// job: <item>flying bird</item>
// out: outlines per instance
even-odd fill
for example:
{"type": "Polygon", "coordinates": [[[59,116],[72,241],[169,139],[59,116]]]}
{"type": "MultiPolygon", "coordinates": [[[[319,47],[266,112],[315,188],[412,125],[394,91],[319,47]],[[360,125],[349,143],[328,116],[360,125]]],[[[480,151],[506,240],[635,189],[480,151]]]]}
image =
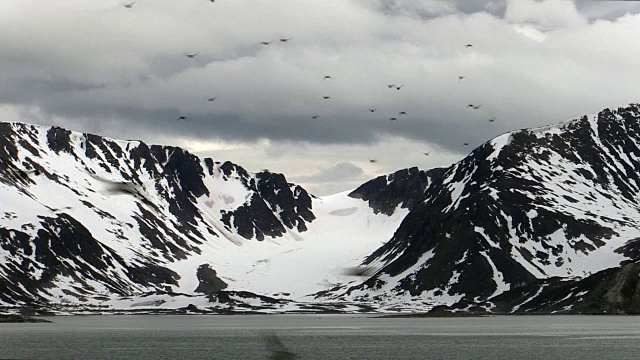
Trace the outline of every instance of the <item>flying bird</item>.
{"type": "Polygon", "coordinates": [[[395,88],[397,86],[394,84],[388,84],[387,87],[391,89],[391,88],[395,88]]]}
{"type": "Polygon", "coordinates": [[[291,38],[280,38],[279,41],[282,42],[287,42],[293,39],[291,38]]]}
{"type": "Polygon", "coordinates": [[[372,113],[374,113],[376,110],[377,109],[367,109],[372,113]]]}
{"type": "Polygon", "coordinates": [[[429,152],[425,152],[423,153],[425,156],[429,156],[431,154],[429,152]]]}
{"type": "Polygon", "coordinates": [[[326,75],[323,77],[323,81],[327,79],[332,79],[332,76],[326,75]]]}
{"type": "Polygon", "coordinates": [[[465,47],[468,48],[473,47],[473,45],[471,44],[466,44],[465,47]]]}
{"type": "Polygon", "coordinates": [[[462,144],[464,145],[462,146],[467,146],[470,144],[466,142],[462,144]]]}
{"type": "Polygon", "coordinates": [[[496,119],[492,118],[487,121],[491,122],[495,122],[495,120],[496,119]]]}
{"type": "Polygon", "coordinates": [[[323,96],[323,99],[326,100],[331,99],[331,97],[329,96],[323,96]]]}
{"type": "Polygon", "coordinates": [[[186,54],[185,56],[188,58],[192,59],[196,57],[199,53],[194,53],[192,54],[186,54]]]}
{"type": "Polygon", "coordinates": [[[267,46],[271,44],[271,41],[264,41],[259,44],[261,44],[267,46]]]}
{"type": "Polygon", "coordinates": [[[372,163],[376,163],[379,161],[375,159],[370,159],[369,162],[372,163]]]}
{"type": "Polygon", "coordinates": [[[187,120],[187,117],[183,116],[181,116],[177,118],[176,121],[185,120],[187,120]]]}
{"type": "Polygon", "coordinates": [[[405,84],[398,86],[396,86],[396,90],[400,90],[404,85],[405,84]]]}
{"type": "Polygon", "coordinates": [[[469,104],[465,107],[467,108],[471,108],[476,110],[480,108],[482,106],[480,105],[469,104]]]}
{"type": "Polygon", "coordinates": [[[388,119],[392,121],[394,121],[398,119],[396,117],[392,117],[388,119]]]}
{"type": "Polygon", "coordinates": [[[135,3],[135,1],[124,5],[125,8],[131,9],[135,3]]]}
{"type": "Polygon", "coordinates": [[[464,79],[466,76],[458,76],[458,80],[460,81],[464,79]]]}
{"type": "Polygon", "coordinates": [[[401,115],[406,115],[408,114],[404,111],[402,111],[397,114],[401,115]]]}
{"type": "Polygon", "coordinates": [[[206,99],[210,102],[211,102],[215,101],[218,97],[216,96],[214,97],[213,97],[206,99]]]}
{"type": "Polygon", "coordinates": [[[319,118],[319,115],[314,115],[313,114],[312,119],[316,119],[319,118]]]}

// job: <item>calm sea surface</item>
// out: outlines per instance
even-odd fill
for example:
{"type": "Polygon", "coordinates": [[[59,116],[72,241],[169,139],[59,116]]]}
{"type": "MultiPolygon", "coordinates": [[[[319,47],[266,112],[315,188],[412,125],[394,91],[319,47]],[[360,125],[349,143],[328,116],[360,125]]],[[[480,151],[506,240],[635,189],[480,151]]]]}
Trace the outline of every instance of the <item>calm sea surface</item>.
{"type": "Polygon", "coordinates": [[[382,319],[359,315],[269,315],[263,316],[63,316],[50,318],[54,324],[0,324],[0,359],[270,359],[617,359],[640,359],[640,317],[622,316],[501,316],[477,318],[424,318],[382,319]]]}

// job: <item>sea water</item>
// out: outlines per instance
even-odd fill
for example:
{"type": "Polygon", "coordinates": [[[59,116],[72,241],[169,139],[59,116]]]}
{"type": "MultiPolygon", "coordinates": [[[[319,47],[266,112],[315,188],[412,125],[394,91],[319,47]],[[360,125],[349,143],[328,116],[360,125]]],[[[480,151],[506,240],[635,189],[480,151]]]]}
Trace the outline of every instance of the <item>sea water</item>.
{"type": "Polygon", "coordinates": [[[0,359],[295,359],[617,359],[640,359],[640,318],[631,316],[501,316],[454,318],[376,318],[372,315],[299,315],[171,316],[103,315],[99,316],[60,316],[47,318],[54,323],[14,324],[0,324],[0,359]]]}

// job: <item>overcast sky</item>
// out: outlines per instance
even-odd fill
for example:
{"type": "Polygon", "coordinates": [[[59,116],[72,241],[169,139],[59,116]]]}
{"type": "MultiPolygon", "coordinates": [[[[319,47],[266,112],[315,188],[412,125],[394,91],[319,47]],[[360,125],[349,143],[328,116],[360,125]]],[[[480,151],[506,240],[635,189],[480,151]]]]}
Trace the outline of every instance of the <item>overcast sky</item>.
{"type": "Polygon", "coordinates": [[[640,101],[640,2],[622,1],[519,0],[239,0],[137,0],[130,9],[120,0],[0,0],[0,120],[52,125],[123,139],[135,139],[158,144],[177,145],[217,161],[231,160],[254,172],[265,168],[280,172],[318,196],[348,190],[375,176],[411,166],[426,168],[450,165],[487,140],[509,130],[555,123],[606,108],[640,101]],[[405,85],[399,90],[387,88],[391,84],[405,85]],[[477,109],[466,108],[468,104],[482,105],[477,109]],[[198,53],[192,60],[184,55],[198,53]]]}

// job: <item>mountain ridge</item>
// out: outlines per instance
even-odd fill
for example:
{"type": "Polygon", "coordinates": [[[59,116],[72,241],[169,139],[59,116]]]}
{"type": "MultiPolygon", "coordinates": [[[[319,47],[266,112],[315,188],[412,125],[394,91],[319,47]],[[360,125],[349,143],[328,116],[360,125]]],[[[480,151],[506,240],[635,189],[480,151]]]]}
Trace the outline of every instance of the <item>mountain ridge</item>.
{"type": "Polygon", "coordinates": [[[94,306],[94,311],[142,309],[262,312],[331,311],[423,311],[447,307],[452,311],[480,310],[496,313],[536,313],[637,312],[635,265],[640,259],[638,194],[640,190],[640,107],[634,104],[563,122],[557,125],[511,131],[484,143],[451,167],[426,170],[411,168],[375,178],[350,192],[317,198],[281,175],[263,171],[253,175],[234,163],[201,159],[179,148],[113,140],[56,128],[36,127],[18,123],[0,123],[0,173],[0,195],[10,211],[0,212],[0,284],[8,289],[0,293],[0,302],[10,305],[33,301],[94,306]]]}
{"type": "Polygon", "coordinates": [[[628,241],[637,238],[637,193],[640,182],[635,170],[640,168],[639,108],[636,103],[616,110],[606,109],[593,116],[585,116],[553,126],[513,131],[499,136],[475,149],[464,159],[447,169],[446,173],[427,189],[423,200],[405,218],[391,240],[369,256],[363,264],[375,268],[375,274],[364,282],[345,291],[331,293],[333,299],[356,299],[377,298],[380,302],[404,297],[408,302],[423,300],[444,301],[446,305],[482,303],[509,291],[552,277],[586,277],[600,271],[636,261],[637,242],[628,241]]]}
{"type": "MultiPolygon", "coordinates": [[[[305,295],[346,277],[339,270],[343,264],[357,264],[359,256],[374,249],[388,236],[403,213],[377,214],[362,201],[341,194],[331,201],[314,197],[298,185],[289,183],[283,175],[265,171],[250,173],[237,164],[199,158],[180,148],[117,140],[74,132],[57,127],[35,126],[22,123],[0,123],[0,196],[5,207],[0,216],[0,302],[7,304],[31,303],[94,305],[112,301],[117,306],[119,297],[177,294],[196,302],[225,289],[239,295],[244,290],[256,295],[251,299],[241,298],[240,303],[305,295]],[[310,274],[290,272],[292,264],[314,258],[314,251],[328,256],[343,246],[343,234],[353,234],[354,246],[320,264],[310,274]],[[310,282],[297,291],[284,286],[298,278],[310,282]],[[322,221],[315,219],[318,212],[325,214],[322,221]]],[[[293,299],[283,299],[282,304],[289,304],[293,299]]],[[[157,300],[170,306],[170,300],[157,300]]]]}

